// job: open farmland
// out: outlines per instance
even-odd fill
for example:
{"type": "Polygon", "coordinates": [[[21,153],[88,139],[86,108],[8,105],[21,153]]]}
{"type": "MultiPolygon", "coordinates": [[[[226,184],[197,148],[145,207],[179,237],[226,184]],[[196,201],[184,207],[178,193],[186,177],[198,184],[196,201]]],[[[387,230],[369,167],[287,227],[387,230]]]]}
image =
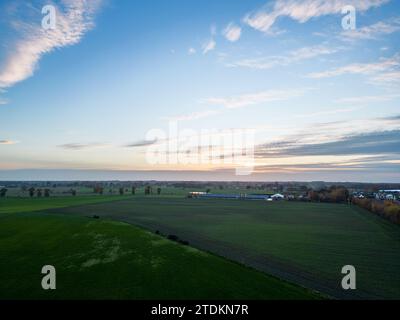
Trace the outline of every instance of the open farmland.
{"type": "Polygon", "coordinates": [[[147,228],[153,232],[157,230],[164,234],[175,234],[197,248],[203,249],[256,268],[262,271],[322,292],[338,298],[366,298],[391,299],[400,297],[400,228],[384,220],[358,208],[346,205],[314,203],[286,202],[268,203],[261,201],[216,200],[151,197],[136,197],[132,199],[110,203],[102,203],[47,211],[51,214],[86,216],[97,215],[104,218],[126,222],[147,228]],[[357,271],[357,291],[344,292],[340,287],[342,266],[351,264],[355,266],[357,271]]]}
{"type": "Polygon", "coordinates": [[[90,196],[70,197],[44,198],[30,198],[26,197],[22,198],[11,197],[6,200],[2,200],[0,203],[0,217],[8,214],[26,212],[36,211],[51,208],[59,208],[78,205],[96,203],[116,201],[125,199],[128,197],[120,196],[106,196],[92,195],[90,196]]]}
{"type": "MultiPolygon", "coordinates": [[[[169,240],[137,227],[122,222],[91,219],[85,217],[90,211],[77,215],[56,215],[56,208],[78,205],[77,212],[82,212],[89,203],[105,201],[119,209],[117,202],[125,197],[86,197],[26,199],[10,198],[0,200],[0,299],[313,299],[321,297],[308,290],[216,256],[169,240]],[[49,264],[55,266],[57,271],[57,290],[44,291],[40,285],[43,276],[40,272],[42,267],[49,264]],[[48,213],[42,211],[47,208],[51,208],[48,213]]],[[[123,199],[124,203],[133,203],[123,199]]]]}

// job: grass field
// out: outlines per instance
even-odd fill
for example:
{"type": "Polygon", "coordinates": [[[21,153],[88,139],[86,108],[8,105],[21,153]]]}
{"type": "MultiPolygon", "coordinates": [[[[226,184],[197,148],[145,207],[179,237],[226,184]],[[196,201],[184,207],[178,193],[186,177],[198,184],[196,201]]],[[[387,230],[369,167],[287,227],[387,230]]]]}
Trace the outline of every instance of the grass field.
{"type": "Polygon", "coordinates": [[[141,226],[153,231],[158,230],[166,234],[175,234],[197,247],[243,263],[263,271],[323,292],[338,298],[368,298],[389,299],[400,298],[400,228],[380,218],[362,210],[348,205],[289,202],[277,202],[269,203],[258,201],[216,200],[151,197],[136,197],[130,200],[81,206],[47,211],[54,214],[85,216],[95,214],[105,218],[127,222],[141,226]],[[341,270],[344,265],[355,265],[357,272],[357,291],[347,292],[341,289],[340,285],[342,277],[341,270]]]}
{"type": "MultiPolygon", "coordinates": [[[[310,291],[222,258],[188,246],[181,245],[137,227],[116,221],[97,220],[84,217],[92,210],[90,206],[96,203],[106,210],[115,208],[116,212],[125,206],[134,207],[140,202],[127,200],[123,197],[94,197],[86,196],[65,198],[19,199],[8,198],[0,200],[0,299],[312,299],[321,297],[310,291]],[[57,290],[43,291],[40,285],[42,276],[40,272],[42,267],[47,264],[54,265],[57,271],[57,290]],[[63,215],[54,213],[61,208],[69,209],[80,213],[63,215]],[[47,208],[49,212],[42,212],[47,208]]],[[[143,199],[143,204],[147,201],[154,201],[150,199],[143,199]]],[[[164,197],[165,202],[172,199],[164,197]]]]}

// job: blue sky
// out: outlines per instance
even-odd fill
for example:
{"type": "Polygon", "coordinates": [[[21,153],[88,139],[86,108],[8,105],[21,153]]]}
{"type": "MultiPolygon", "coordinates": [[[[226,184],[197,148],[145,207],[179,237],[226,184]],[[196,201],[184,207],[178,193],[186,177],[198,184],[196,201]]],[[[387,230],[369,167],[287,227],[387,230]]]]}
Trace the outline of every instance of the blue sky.
{"type": "Polygon", "coordinates": [[[97,177],[93,172],[108,172],[107,177],[112,176],[113,170],[147,173],[155,180],[158,172],[166,172],[168,179],[267,180],[312,180],[400,182],[400,40],[400,3],[392,0],[345,0],[260,1],[226,0],[212,1],[198,0],[140,1],[92,0],[59,1],[1,1],[0,13],[0,179],[30,179],[41,175],[47,179],[68,179],[70,170],[75,170],[74,178],[86,178],[91,169],[90,178],[97,177]],[[149,146],[158,146],[173,138],[149,140],[149,131],[155,128],[167,132],[172,122],[177,122],[179,130],[188,129],[200,135],[206,130],[214,130],[216,136],[224,130],[255,130],[254,174],[244,177],[235,176],[231,164],[211,163],[149,163],[145,153],[149,146]],[[41,27],[42,7],[48,3],[56,8],[56,30],[45,30],[41,27]],[[356,30],[343,30],[341,8],[349,4],[356,8],[356,30]]]}

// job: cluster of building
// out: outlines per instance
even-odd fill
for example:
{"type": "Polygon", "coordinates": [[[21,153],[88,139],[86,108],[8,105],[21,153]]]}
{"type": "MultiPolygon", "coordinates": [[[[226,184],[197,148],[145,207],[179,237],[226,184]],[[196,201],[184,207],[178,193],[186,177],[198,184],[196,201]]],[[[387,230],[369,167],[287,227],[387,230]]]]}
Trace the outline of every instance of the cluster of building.
{"type": "Polygon", "coordinates": [[[361,199],[366,199],[387,200],[400,200],[400,190],[395,189],[393,190],[380,190],[377,192],[354,192],[352,196],[361,199]]]}
{"type": "Polygon", "coordinates": [[[279,193],[273,194],[247,194],[243,193],[239,194],[216,194],[204,192],[189,192],[188,195],[189,198],[194,198],[217,199],[226,199],[249,200],[253,200],[272,201],[276,201],[285,199],[285,196],[279,193]]]}
{"type": "Polygon", "coordinates": [[[381,190],[375,195],[376,199],[385,200],[400,200],[400,190],[381,190]]]}

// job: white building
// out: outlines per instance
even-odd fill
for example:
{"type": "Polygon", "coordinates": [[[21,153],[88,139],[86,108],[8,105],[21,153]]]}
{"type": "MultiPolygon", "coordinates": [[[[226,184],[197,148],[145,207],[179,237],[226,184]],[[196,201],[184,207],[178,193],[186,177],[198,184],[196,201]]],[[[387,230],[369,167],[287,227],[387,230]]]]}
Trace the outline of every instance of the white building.
{"type": "Polygon", "coordinates": [[[284,195],[278,193],[273,195],[270,197],[274,200],[283,200],[285,198],[284,195]]]}

